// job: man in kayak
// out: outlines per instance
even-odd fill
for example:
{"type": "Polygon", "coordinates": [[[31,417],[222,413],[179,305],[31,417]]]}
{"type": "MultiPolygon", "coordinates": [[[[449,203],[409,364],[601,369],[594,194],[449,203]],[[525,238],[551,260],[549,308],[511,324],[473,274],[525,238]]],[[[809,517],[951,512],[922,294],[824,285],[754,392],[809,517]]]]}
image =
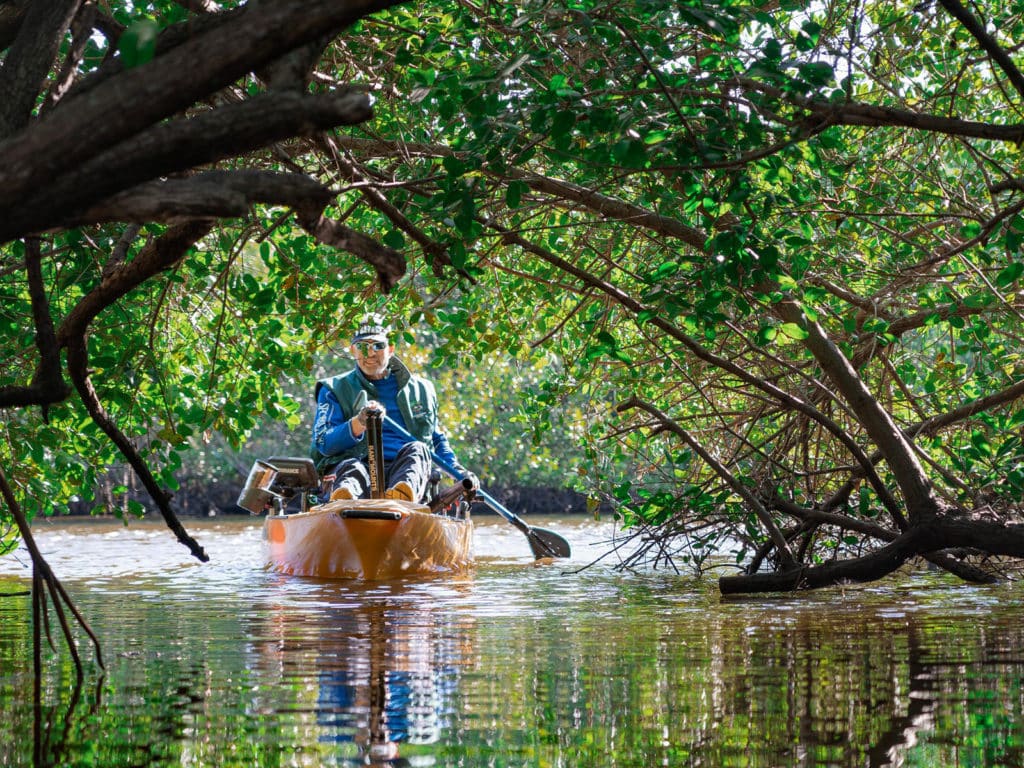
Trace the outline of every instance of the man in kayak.
{"type": "Polygon", "coordinates": [[[432,465],[431,449],[463,477],[469,474],[458,462],[438,421],[438,403],[433,383],[413,373],[394,354],[394,346],[389,339],[390,329],[380,316],[370,315],[359,324],[350,347],[357,367],[346,374],[318,381],[314,390],[317,404],[312,436],[311,455],[333,499],[363,498],[369,496],[370,482],[365,434],[368,415],[374,411],[386,413],[416,439],[400,435],[385,422],[382,431],[386,498],[418,502],[424,497],[432,465]]]}

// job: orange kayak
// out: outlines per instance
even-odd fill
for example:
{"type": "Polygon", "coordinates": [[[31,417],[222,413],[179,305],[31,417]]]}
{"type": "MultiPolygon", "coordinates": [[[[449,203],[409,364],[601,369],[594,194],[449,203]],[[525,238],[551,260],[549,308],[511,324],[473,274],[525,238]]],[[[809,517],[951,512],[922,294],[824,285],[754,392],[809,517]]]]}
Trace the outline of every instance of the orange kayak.
{"type": "Polygon", "coordinates": [[[471,521],[433,513],[424,505],[386,499],[334,500],[299,513],[270,515],[266,520],[263,533],[269,548],[269,568],[280,573],[322,578],[384,580],[413,575],[453,573],[467,569],[473,564],[472,545],[473,526],[471,521]]]}

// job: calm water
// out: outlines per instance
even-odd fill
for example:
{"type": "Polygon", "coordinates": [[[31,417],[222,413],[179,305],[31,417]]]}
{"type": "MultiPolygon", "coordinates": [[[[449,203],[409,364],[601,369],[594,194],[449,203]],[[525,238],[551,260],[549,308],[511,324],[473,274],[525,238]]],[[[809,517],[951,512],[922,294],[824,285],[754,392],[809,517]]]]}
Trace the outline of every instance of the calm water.
{"type": "Polygon", "coordinates": [[[28,597],[24,552],[0,561],[0,649],[0,766],[453,766],[1024,766],[1024,628],[1021,587],[972,588],[933,576],[793,596],[722,601],[712,583],[666,574],[627,574],[604,565],[569,574],[595,556],[613,528],[593,521],[533,521],[567,536],[575,550],[569,565],[534,566],[523,536],[497,518],[478,520],[476,570],[463,578],[364,585],[282,577],[263,571],[259,520],[188,523],[214,561],[200,565],[159,524],[38,524],[40,546],[103,642],[107,673],[93,667],[78,690],[66,654],[49,652],[41,708],[33,708],[28,597]]]}

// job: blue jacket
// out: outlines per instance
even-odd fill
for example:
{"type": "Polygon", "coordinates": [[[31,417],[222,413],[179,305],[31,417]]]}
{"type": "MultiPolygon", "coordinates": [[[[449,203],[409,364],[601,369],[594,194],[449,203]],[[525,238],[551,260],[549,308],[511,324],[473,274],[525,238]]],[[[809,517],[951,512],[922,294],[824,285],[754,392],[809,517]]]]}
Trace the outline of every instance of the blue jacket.
{"type": "MultiPolygon", "coordinates": [[[[356,406],[361,393],[365,391],[367,400],[379,400],[378,387],[356,367],[348,373],[318,381],[314,390],[317,403],[310,454],[320,472],[347,458],[364,458],[368,452],[364,433],[358,439],[352,434],[350,422],[357,412],[356,406]]],[[[388,414],[404,426],[415,438],[429,445],[441,460],[460,468],[446,436],[439,426],[437,398],[433,383],[413,373],[394,355],[389,362],[390,374],[394,376],[398,389],[396,398],[399,414],[388,414]]],[[[384,428],[384,444],[399,439],[385,423],[384,428]]]]}

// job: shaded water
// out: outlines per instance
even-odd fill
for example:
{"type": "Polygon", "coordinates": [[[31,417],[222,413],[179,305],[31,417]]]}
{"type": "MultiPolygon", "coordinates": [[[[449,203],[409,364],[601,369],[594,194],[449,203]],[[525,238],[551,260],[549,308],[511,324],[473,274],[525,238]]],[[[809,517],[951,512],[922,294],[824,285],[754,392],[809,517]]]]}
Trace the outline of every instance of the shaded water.
{"type": "MultiPolygon", "coordinates": [[[[612,535],[610,524],[575,520],[533,521],[565,535],[574,546],[574,563],[535,567],[523,536],[496,518],[477,521],[477,568],[458,580],[422,579],[371,585],[283,577],[263,571],[259,521],[245,520],[189,524],[213,560],[200,565],[159,524],[38,524],[39,544],[103,643],[107,673],[91,673],[77,691],[66,652],[49,655],[41,708],[33,708],[29,600],[22,595],[0,597],[0,766],[318,766],[322,765],[503,766],[1017,766],[1024,764],[1024,623],[1020,619],[1024,593],[1019,587],[967,587],[936,575],[794,596],[722,601],[712,583],[664,574],[624,574],[604,564],[572,574],[601,550],[592,545],[612,535]]],[[[24,553],[0,560],[0,595],[27,590],[29,574],[24,553]]]]}

